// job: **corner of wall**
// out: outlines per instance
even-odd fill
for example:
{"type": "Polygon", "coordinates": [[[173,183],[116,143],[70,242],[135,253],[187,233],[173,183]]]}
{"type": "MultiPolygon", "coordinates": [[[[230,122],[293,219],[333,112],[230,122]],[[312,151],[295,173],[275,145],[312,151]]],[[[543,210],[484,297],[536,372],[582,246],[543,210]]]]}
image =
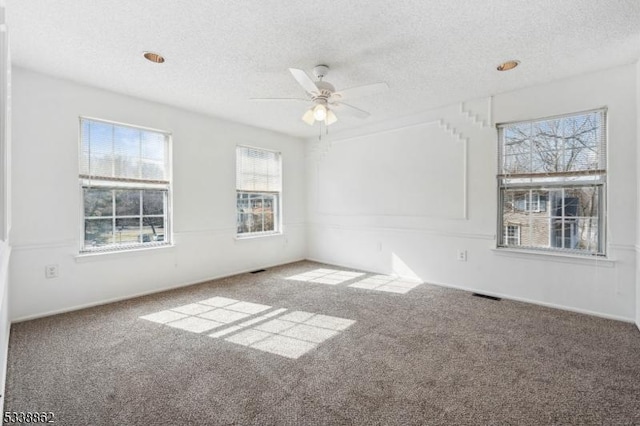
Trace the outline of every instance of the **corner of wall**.
{"type": "Polygon", "coordinates": [[[7,368],[9,337],[10,333],[9,278],[9,261],[11,250],[8,237],[10,225],[10,181],[11,109],[11,63],[9,51],[9,40],[5,17],[5,0],[0,0],[0,64],[3,64],[0,68],[0,406],[4,407],[4,393],[7,368]]]}
{"type": "Polygon", "coordinates": [[[640,165],[640,59],[636,64],[636,118],[635,122],[636,126],[636,177],[637,189],[635,210],[636,224],[636,234],[635,253],[636,270],[635,282],[636,286],[635,291],[635,321],[636,325],[640,330],[640,171],[639,173],[640,165]]]}

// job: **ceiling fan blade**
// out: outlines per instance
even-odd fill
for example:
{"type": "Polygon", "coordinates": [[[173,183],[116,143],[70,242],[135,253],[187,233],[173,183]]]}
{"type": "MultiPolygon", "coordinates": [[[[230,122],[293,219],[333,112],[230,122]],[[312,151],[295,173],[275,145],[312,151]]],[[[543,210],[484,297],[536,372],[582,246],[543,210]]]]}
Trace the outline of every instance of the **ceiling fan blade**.
{"type": "Polygon", "coordinates": [[[371,84],[349,88],[340,91],[336,94],[346,99],[354,99],[360,97],[370,96],[379,93],[388,89],[388,84],[384,82],[380,82],[371,84]]]}
{"type": "Polygon", "coordinates": [[[255,101],[261,101],[259,102],[266,101],[297,101],[310,102],[311,100],[312,99],[298,98],[251,98],[248,100],[255,101]]]}
{"type": "Polygon", "coordinates": [[[351,105],[341,102],[339,103],[333,103],[330,105],[341,108],[344,107],[345,111],[349,111],[350,112],[355,116],[362,119],[367,118],[371,115],[370,113],[366,111],[351,105]]]}
{"type": "Polygon", "coordinates": [[[298,69],[293,68],[289,68],[289,70],[298,83],[303,87],[306,92],[312,94],[320,92],[316,85],[305,71],[298,69]]]}

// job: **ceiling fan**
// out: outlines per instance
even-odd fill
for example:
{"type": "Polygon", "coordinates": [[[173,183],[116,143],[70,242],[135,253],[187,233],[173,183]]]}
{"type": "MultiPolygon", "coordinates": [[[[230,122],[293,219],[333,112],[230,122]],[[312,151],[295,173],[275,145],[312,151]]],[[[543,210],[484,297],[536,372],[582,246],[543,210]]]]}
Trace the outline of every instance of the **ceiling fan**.
{"type": "Polygon", "coordinates": [[[307,98],[252,98],[252,100],[265,101],[298,101],[311,102],[311,105],[302,116],[302,120],[309,125],[313,125],[317,122],[323,123],[328,126],[334,123],[338,120],[334,110],[347,110],[353,113],[357,118],[366,118],[371,115],[366,111],[349,104],[344,103],[342,99],[347,99],[372,95],[388,89],[387,83],[382,82],[359,86],[337,91],[333,85],[323,80],[330,70],[328,65],[318,65],[313,68],[313,73],[318,80],[314,81],[304,70],[293,68],[288,68],[295,79],[306,92],[307,98]]]}

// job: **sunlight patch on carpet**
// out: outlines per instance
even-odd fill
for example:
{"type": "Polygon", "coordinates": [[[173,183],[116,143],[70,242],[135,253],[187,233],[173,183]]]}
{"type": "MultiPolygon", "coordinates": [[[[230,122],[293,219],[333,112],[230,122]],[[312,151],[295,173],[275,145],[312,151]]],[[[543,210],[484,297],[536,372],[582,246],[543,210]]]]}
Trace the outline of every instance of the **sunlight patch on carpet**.
{"type": "Polygon", "coordinates": [[[296,359],[315,348],[326,340],[336,336],[356,322],[352,320],[302,311],[287,312],[285,308],[274,309],[267,305],[221,297],[220,296],[142,316],[139,318],[194,333],[202,333],[214,331],[208,337],[217,338],[224,338],[225,341],[289,358],[296,359]]]}
{"type": "Polygon", "coordinates": [[[361,276],[365,275],[364,273],[344,271],[331,269],[320,268],[300,274],[285,278],[289,280],[318,283],[330,285],[337,285],[361,276]]]}
{"type": "Polygon", "coordinates": [[[323,284],[337,285],[365,275],[361,272],[340,271],[336,269],[326,269],[322,268],[320,269],[316,269],[300,274],[285,278],[289,280],[323,284]]]}
{"type": "MultiPolygon", "coordinates": [[[[235,334],[225,339],[227,341],[289,358],[296,359],[313,349],[325,341],[336,336],[353,324],[356,321],[347,319],[299,311],[294,311],[235,334]]],[[[212,333],[210,337],[222,337],[217,333],[212,333]]]]}
{"type": "Polygon", "coordinates": [[[391,293],[405,294],[423,283],[419,278],[407,278],[406,276],[390,275],[375,275],[367,277],[363,277],[365,273],[338,270],[332,269],[320,268],[285,278],[288,280],[317,283],[325,284],[334,286],[358,279],[357,281],[347,285],[348,287],[379,291],[391,293]]]}
{"type": "Polygon", "coordinates": [[[373,275],[375,276],[368,277],[349,285],[349,287],[395,293],[404,294],[423,283],[423,281],[388,275],[373,275]]]}

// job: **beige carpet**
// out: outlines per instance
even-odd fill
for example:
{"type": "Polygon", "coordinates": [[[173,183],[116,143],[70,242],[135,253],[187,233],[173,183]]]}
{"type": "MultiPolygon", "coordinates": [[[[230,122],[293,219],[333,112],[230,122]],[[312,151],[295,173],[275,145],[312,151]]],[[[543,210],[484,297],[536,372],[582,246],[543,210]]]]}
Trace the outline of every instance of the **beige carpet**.
{"type": "Polygon", "coordinates": [[[141,298],[13,325],[11,330],[5,411],[53,412],[58,425],[353,425],[467,424],[524,425],[559,424],[627,425],[640,424],[640,333],[634,325],[504,300],[496,301],[475,297],[470,293],[386,277],[309,262],[300,262],[253,274],[245,274],[141,298]]]}

